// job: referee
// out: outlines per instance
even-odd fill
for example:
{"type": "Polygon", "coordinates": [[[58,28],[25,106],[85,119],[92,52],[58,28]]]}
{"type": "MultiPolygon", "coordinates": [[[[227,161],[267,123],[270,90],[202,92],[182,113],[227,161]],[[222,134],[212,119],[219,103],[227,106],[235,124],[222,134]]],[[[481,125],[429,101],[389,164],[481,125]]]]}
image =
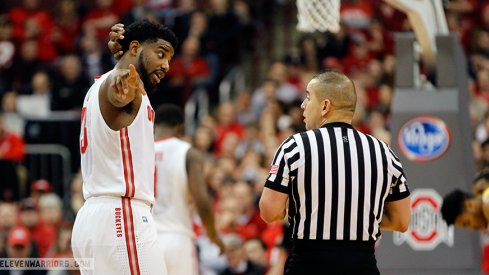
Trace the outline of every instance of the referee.
{"type": "Polygon", "coordinates": [[[260,201],[261,216],[266,222],[280,221],[286,216],[288,206],[288,218],[293,245],[293,249],[286,263],[285,274],[338,274],[359,275],[380,274],[376,264],[374,245],[381,235],[380,230],[406,231],[410,222],[410,199],[405,176],[400,161],[385,143],[355,130],[351,124],[356,104],[356,92],[353,82],[345,75],[335,72],[327,72],[315,76],[307,85],[306,97],[301,106],[307,131],[293,135],[286,139],[277,150],[260,201]]]}

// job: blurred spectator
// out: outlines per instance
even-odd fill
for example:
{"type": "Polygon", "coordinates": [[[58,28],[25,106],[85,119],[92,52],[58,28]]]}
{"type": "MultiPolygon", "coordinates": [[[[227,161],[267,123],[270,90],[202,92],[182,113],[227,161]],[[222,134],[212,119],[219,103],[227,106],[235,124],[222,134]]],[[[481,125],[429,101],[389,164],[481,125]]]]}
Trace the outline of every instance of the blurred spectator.
{"type": "MultiPolygon", "coordinates": [[[[16,225],[17,219],[18,210],[16,204],[12,202],[0,202],[0,232],[5,234],[5,237],[9,231],[16,225]]],[[[3,239],[0,241],[3,242],[3,239]]]]}
{"type": "Polygon", "coordinates": [[[471,51],[482,55],[486,58],[489,58],[489,30],[480,29],[475,31],[472,34],[471,47],[471,51]]]}
{"type": "MultiPolygon", "coordinates": [[[[120,21],[126,26],[128,26],[134,22],[138,20],[148,19],[151,20],[156,21],[157,19],[155,12],[150,7],[146,5],[147,0],[131,0],[132,2],[132,8],[123,14],[120,21]]],[[[119,4],[118,1],[117,1],[113,3],[117,6],[119,4]]]]}
{"type": "MultiPolygon", "coordinates": [[[[73,254],[71,246],[71,240],[72,230],[73,224],[68,222],[63,222],[57,229],[57,237],[56,244],[52,248],[49,253],[49,258],[69,258],[73,259],[73,254]]],[[[49,270],[47,275],[78,275],[80,274],[79,270],[61,270],[57,269],[55,270],[49,270]]]]}
{"type": "MultiPolygon", "coordinates": [[[[38,258],[37,250],[35,245],[32,241],[30,233],[25,228],[21,227],[17,227],[12,229],[11,229],[8,235],[7,242],[6,253],[0,256],[2,258],[8,258],[12,259],[17,258],[29,258],[34,259],[38,258]]],[[[16,270],[0,269],[0,275],[41,275],[46,274],[46,270],[16,270]]]]}
{"type": "Polygon", "coordinates": [[[374,13],[373,8],[370,4],[365,1],[357,0],[343,0],[341,4],[340,11],[340,19],[343,24],[349,28],[362,29],[366,29],[370,23],[374,13]]]}
{"type": "Polygon", "coordinates": [[[112,69],[113,65],[115,64],[112,55],[108,51],[103,48],[101,43],[95,36],[86,34],[80,38],[80,55],[75,57],[80,60],[83,65],[83,77],[86,77],[91,80],[98,76],[99,76],[112,69]]]}
{"type": "MultiPolygon", "coordinates": [[[[302,92],[298,90],[291,84],[287,83],[288,75],[287,67],[284,62],[278,61],[274,61],[270,66],[267,73],[267,77],[274,80],[278,82],[278,87],[276,97],[276,99],[285,103],[288,104],[292,103],[293,101],[301,98],[302,92]]],[[[255,93],[260,91],[258,89],[255,93]]]]}
{"type": "Polygon", "coordinates": [[[0,183],[0,200],[11,201],[19,198],[19,186],[20,178],[18,172],[19,163],[24,159],[25,152],[24,151],[24,141],[22,137],[14,133],[7,130],[4,123],[4,115],[0,110],[0,176],[1,174],[0,183]]]}
{"type": "Polygon", "coordinates": [[[256,122],[258,118],[256,117],[255,116],[252,110],[251,101],[252,103],[252,97],[250,91],[246,89],[245,89],[241,91],[238,91],[236,95],[234,100],[236,108],[237,118],[237,120],[240,124],[245,125],[249,123],[253,123],[256,122]]]}
{"type": "Polygon", "coordinates": [[[351,43],[351,36],[347,31],[344,25],[340,23],[340,27],[339,31],[335,33],[327,32],[325,33],[323,38],[318,41],[319,53],[319,58],[324,61],[325,58],[329,57],[333,57],[341,59],[345,57],[348,53],[349,48],[351,43]]]}
{"type": "Polygon", "coordinates": [[[21,91],[26,91],[28,86],[33,76],[36,72],[42,70],[44,70],[49,67],[39,59],[39,50],[40,46],[38,42],[35,40],[30,39],[21,41],[19,54],[15,57],[11,67],[5,71],[5,78],[10,81],[10,88],[14,90],[21,91]]]}
{"type": "Polygon", "coordinates": [[[489,112],[485,112],[484,116],[482,120],[481,119],[475,130],[475,138],[478,142],[482,144],[483,143],[489,138],[489,112]]]}
{"type": "Polygon", "coordinates": [[[237,233],[245,240],[255,237],[259,237],[267,227],[267,224],[261,219],[259,211],[256,206],[255,202],[255,198],[252,186],[245,182],[241,181],[234,184],[232,191],[232,195],[240,202],[240,208],[241,210],[237,219],[237,226],[235,232],[237,233]]]}
{"type": "Polygon", "coordinates": [[[189,36],[183,42],[181,48],[181,53],[172,60],[171,65],[171,69],[168,73],[169,77],[169,85],[172,89],[171,93],[173,93],[179,97],[176,102],[179,106],[183,108],[195,90],[199,88],[205,88],[208,86],[211,74],[209,65],[205,59],[200,54],[200,42],[198,38],[193,36],[189,36]]]}
{"type": "Polygon", "coordinates": [[[22,199],[19,205],[20,214],[19,215],[20,221],[20,225],[26,227],[37,246],[39,250],[39,256],[44,257],[46,256],[51,246],[55,244],[56,238],[56,232],[54,227],[46,224],[44,222],[40,216],[38,207],[32,198],[22,199]]]}
{"type": "Polygon", "coordinates": [[[56,8],[55,17],[55,27],[53,33],[53,39],[60,54],[63,55],[75,53],[80,32],[81,32],[81,21],[79,13],[79,5],[78,1],[72,0],[60,0],[57,4],[56,8]]]}
{"type": "Polygon", "coordinates": [[[381,1],[375,6],[376,10],[376,17],[381,21],[383,26],[387,31],[394,32],[400,32],[406,29],[406,26],[408,21],[406,15],[401,11],[395,8],[391,5],[383,1],[381,1]]]}
{"type": "Polygon", "coordinates": [[[49,226],[58,227],[61,223],[63,216],[62,209],[63,205],[61,200],[57,194],[53,193],[44,194],[40,197],[39,204],[40,216],[43,221],[49,226]]]}
{"type": "Polygon", "coordinates": [[[254,91],[252,98],[251,107],[254,117],[259,118],[262,116],[262,113],[267,105],[272,102],[276,102],[278,90],[280,86],[279,82],[275,80],[270,78],[266,78],[262,83],[262,84],[259,88],[254,91]]]}
{"type": "Polygon", "coordinates": [[[91,81],[84,76],[79,57],[75,55],[69,55],[62,58],[59,71],[54,78],[54,84],[52,98],[52,104],[51,109],[54,110],[74,110],[72,109],[80,110],[83,104],[83,100],[91,81]]]}
{"type": "Polygon", "coordinates": [[[50,257],[55,258],[73,258],[71,246],[71,237],[73,224],[69,222],[62,222],[57,229],[57,240],[55,246],[53,246],[50,252],[50,257]]]}
{"type": "Polygon", "coordinates": [[[479,22],[480,26],[484,29],[489,30],[489,3],[485,2],[482,2],[479,11],[479,22]]]}
{"type": "Polygon", "coordinates": [[[49,76],[45,71],[40,71],[35,73],[32,79],[31,90],[28,94],[24,95],[19,95],[17,98],[17,110],[20,115],[27,118],[32,117],[36,118],[45,117],[49,116],[50,110],[51,83],[49,76]]]}
{"type": "Polygon", "coordinates": [[[9,161],[20,162],[24,160],[25,152],[24,141],[22,137],[14,133],[7,130],[4,124],[4,114],[0,112],[0,160],[5,160],[9,161]]]}
{"type": "Polygon", "coordinates": [[[50,182],[44,179],[39,179],[32,182],[30,190],[30,195],[29,197],[33,199],[34,203],[39,206],[39,202],[42,195],[49,193],[52,191],[52,186],[50,182]]]}
{"type": "Polygon", "coordinates": [[[19,43],[28,40],[35,41],[37,46],[39,60],[46,62],[53,61],[57,56],[56,48],[53,42],[53,36],[54,22],[49,12],[40,7],[40,0],[22,0],[22,6],[14,8],[10,11],[9,15],[13,25],[13,35],[15,40],[19,43]]]}
{"type": "Polygon", "coordinates": [[[21,117],[17,111],[17,99],[18,95],[16,91],[7,91],[3,96],[1,103],[1,109],[3,114],[0,115],[3,119],[3,127],[5,131],[13,133],[19,136],[19,137],[23,137],[24,133],[24,129],[25,123],[24,118],[21,117]]]}
{"type": "Polygon", "coordinates": [[[219,67],[220,75],[223,76],[233,67],[241,61],[241,50],[240,46],[241,28],[239,18],[230,6],[229,0],[211,0],[209,3],[208,37],[206,49],[217,54],[219,58],[219,67]]]}
{"type": "Polygon", "coordinates": [[[237,0],[233,2],[233,6],[232,11],[238,16],[240,27],[240,31],[241,33],[239,42],[242,53],[249,53],[253,51],[255,47],[256,42],[254,41],[255,37],[256,27],[256,23],[251,13],[250,6],[251,1],[241,0],[237,0]]]}
{"type": "Polygon", "coordinates": [[[202,127],[197,128],[193,136],[193,140],[192,145],[207,155],[212,152],[213,138],[213,130],[207,127],[200,126],[202,127]]]}
{"type": "Polygon", "coordinates": [[[96,0],[94,8],[90,10],[83,20],[82,27],[84,35],[95,36],[99,41],[103,41],[104,43],[108,40],[107,33],[110,28],[119,21],[119,17],[116,11],[112,10],[112,6],[114,2],[113,0],[96,0]]]}
{"type": "Polygon", "coordinates": [[[370,23],[366,33],[366,37],[369,51],[377,58],[382,58],[386,54],[392,54],[394,51],[394,39],[391,33],[384,30],[383,26],[379,20],[374,19],[370,23]]]}
{"type": "Polygon", "coordinates": [[[261,239],[256,237],[257,238],[252,238],[245,241],[244,246],[245,253],[248,260],[253,263],[255,264],[266,268],[268,265],[267,255],[266,251],[267,251],[265,243],[261,239]]]}
{"type": "Polygon", "coordinates": [[[5,73],[6,69],[12,65],[16,51],[15,46],[13,42],[12,29],[12,25],[8,17],[4,15],[0,15],[0,98],[2,94],[7,88],[8,83],[9,84],[10,80],[5,77],[5,73]]]}
{"type": "MultiPolygon", "coordinates": [[[[239,143],[235,151],[235,156],[238,160],[242,160],[248,151],[252,151],[260,155],[264,154],[265,149],[263,144],[259,137],[259,124],[255,122],[250,122],[245,125],[244,130],[244,134],[242,139],[239,143]]],[[[259,165],[261,163],[256,163],[259,165]]]]}
{"type": "Polygon", "coordinates": [[[373,57],[369,50],[365,35],[359,32],[352,36],[352,43],[348,54],[343,61],[343,65],[345,69],[345,73],[353,75],[359,71],[365,70],[368,68],[368,64],[372,59],[373,57]]]}
{"type": "Polygon", "coordinates": [[[80,171],[73,176],[71,183],[70,189],[68,210],[66,214],[67,217],[69,221],[74,221],[75,217],[79,210],[83,205],[84,204],[83,189],[83,180],[80,171]]]}
{"type": "MultiPolygon", "coordinates": [[[[189,36],[194,36],[200,38],[200,33],[189,34],[190,30],[191,20],[193,13],[198,11],[196,5],[195,0],[178,0],[176,4],[175,13],[173,21],[171,25],[173,25],[173,29],[179,40],[179,41],[183,41],[189,36]]],[[[178,54],[180,51],[179,46],[176,50],[178,54]]],[[[201,26],[206,28],[206,24],[201,26]]]]}
{"type": "Polygon", "coordinates": [[[489,169],[489,138],[481,143],[481,171],[485,171],[485,170],[489,169]]]}
{"type": "Polygon", "coordinates": [[[218,108],[217,117],[217,123],[214,130],[215,131],[214,148],[214,153],[217,157],[221,154],[223,142],[228,134],[236,134],[240,138],[243,136],[244,130],[243,126],[236,121],[236,116],[235,109],[234,105],[230,102],[226,102],[221,104],[218,108]]]}
{"type": "Polygon", "coordinates": [[[228,265],[226,269],[218,274],[223,275],[260,275],[264,274],[264,267],[256,264],[247,259],[243,246],[243,242],[239,235],[233,234],[229,234],[223,237],[223,241],[226,247],[226,256],[228,265]]]}

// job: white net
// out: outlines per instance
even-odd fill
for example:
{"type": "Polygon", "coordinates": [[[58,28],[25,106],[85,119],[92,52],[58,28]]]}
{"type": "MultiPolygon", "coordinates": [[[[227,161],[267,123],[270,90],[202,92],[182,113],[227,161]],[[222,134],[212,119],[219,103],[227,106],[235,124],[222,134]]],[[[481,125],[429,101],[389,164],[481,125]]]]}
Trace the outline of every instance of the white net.
{"type": "Polygon", "coordinates": [[[297,0],[298,18],[297,30],[305,32],[311,32],[318,31],[323,32],[327,31],[336,32],[339,30],[340,12],[340,0],[297,0]]]}

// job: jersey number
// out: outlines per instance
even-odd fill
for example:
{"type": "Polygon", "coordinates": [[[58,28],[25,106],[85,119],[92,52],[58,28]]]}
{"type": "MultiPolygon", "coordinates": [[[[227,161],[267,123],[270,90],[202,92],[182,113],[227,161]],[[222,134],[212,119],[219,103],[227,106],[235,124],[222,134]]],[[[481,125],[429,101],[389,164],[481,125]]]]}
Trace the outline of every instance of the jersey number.
{"type": "Polygon", "coordinates": [[[86,123],[86,107],[84,107],[83,109],[82,107],[81,118],[81,127],[82,129],[80,137],[80,150],[83,155],[86,151],[88,146],[88,141],[86,123]]]}

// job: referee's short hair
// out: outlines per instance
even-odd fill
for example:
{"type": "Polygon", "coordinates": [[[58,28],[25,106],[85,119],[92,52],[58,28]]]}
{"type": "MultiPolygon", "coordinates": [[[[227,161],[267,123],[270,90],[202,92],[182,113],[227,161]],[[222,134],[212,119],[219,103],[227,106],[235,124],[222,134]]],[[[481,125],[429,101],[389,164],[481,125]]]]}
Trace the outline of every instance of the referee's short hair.
{"type": "Polygon", "coordinates": [[[184,122],[184,114],[181,108],[176,105],[170,104],[161,104],[157,109],[155,113],[155,124],[158,125],[163,125],[169,127],[175,127],[183,124],[184,122]]]}
{"type": "Polygon", "coordinates": [[[454,224],[457,217],[463,212],[465,200],[473,196],[468,193],[464,192],[459,189],[456,189],[444,197],[443,202],[441,209],[442,218],[445,220],[448,225],[454,224]]]}

